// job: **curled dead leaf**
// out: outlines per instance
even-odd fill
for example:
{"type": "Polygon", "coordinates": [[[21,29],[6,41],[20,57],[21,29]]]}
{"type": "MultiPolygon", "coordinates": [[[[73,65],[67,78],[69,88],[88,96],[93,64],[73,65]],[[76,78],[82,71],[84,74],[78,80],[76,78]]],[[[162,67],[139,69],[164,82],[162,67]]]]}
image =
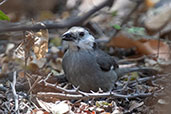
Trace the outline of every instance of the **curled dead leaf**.
{"type": "MultiPolygon", "coordinates": [[[[15,50],[13,54],[14,58],[18,58],[22,60],[23,61],[27,61],[24,59],[28,59],[27,60],[28,65],[32,63],[36,64],[40,69],[43,66],[46,60],[44,58],[46,54],[48,51],[48,44],[49,36],[47,28],[46,30],[40,30],[40,31],[35,33],[33,32],[27,32],[27,36],[26,34],[25,37],[24,42],[23,40],[15,50]]],[[[44,24],[40,23],[42,26],[46,26],[44,24]]]]}
{"type": "Polygon", "coordinates": [[[65,101],[59,101],[55,103],[51,103],[47,102],[37,99],[37,101],[42,108],[48,112],[51,112],[53,114],[67,114],[65,113],[69,114],[72,114],[71,108],[67,102],[65,101]]]}
{"type": "Polygon", "coordinates": [[[112,38],[112,40],[106,45],[109,47],[113,47],[124,48],[128,49],[129,48],[136,48],[137,52],[138,53],[142,55],[158,55],[158,58],[163,59],[167,61],[170,59],[170,48],[168,44],[162,41],[159,42],[157,39],[151,39],[143,38],[136,40],[134,39],[136,38],[132,38],[125,34],[120,34],[114,38],[112,38]]]}
{"type": "Polygon", "coordinates": [[[37,59],[41,59],[41,58],[45,57],[45,55],[48,51],[48,38],[49,40],[48,30],[40,30],[40,32],[37,32],[35,35],[35,42],[33,48],[35,54],[37,58],[37,59]]]}
{"type": "Polygon", "coordinates": [[[142,42],[140,41],[142,44],[143,45],[141,49],[140,47],[139,49],[142,53],[144,49],[145,50],[147,51],[144,51],[144,54],[149,55],[158,55],[158,59],[159,58],[163,59],[167,61],[170,59],[170,50],[169,45],[164,42],[160,41],[160,42],[157,40],[147,40],[146,42],[142,42]]]}

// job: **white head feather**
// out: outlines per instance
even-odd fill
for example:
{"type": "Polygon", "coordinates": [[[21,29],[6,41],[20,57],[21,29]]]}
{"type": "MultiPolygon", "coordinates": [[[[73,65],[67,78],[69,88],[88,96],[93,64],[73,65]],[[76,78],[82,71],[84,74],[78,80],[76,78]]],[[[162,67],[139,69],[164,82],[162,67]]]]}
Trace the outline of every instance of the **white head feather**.
{"type": "Polygon", "coordinates": [[[63,34],[72,33],[74,36],[75,37],[77,38],[75,40],[71,42],[71,41],[68,42],[70,46],[71,44],[73,48],[73,46],[75,46],[79,47],[81,49],[92,49],[95,41],[95,38],[85,29],[81,27],[73,27],[70,29],[65,33],[63,34]],[[82,36],[80,36],[81,31],[83,33],[85,34],[82,36]]]}

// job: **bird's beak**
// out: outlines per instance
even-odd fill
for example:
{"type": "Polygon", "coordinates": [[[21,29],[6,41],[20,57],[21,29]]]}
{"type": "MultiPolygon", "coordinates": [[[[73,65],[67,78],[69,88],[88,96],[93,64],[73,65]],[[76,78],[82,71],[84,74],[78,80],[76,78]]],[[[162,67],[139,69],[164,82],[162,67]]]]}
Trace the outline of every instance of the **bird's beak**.
{"type": "Polygon", "coordinates": [[[75,37],[70,33],[64,33],[62,36],[62,40],[69,41],[74,41],[75,39],[75,37]]]}

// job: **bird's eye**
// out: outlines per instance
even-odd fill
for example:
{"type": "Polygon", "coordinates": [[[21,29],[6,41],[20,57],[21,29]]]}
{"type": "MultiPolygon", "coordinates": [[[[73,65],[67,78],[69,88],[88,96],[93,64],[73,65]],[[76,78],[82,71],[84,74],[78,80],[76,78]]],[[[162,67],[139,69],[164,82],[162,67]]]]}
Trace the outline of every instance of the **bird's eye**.
{"type": "Polygon", "coordinates": [[[84,32],[81,32],[80,31],[79,36],[83,37],[84,36],[84,32]]]}

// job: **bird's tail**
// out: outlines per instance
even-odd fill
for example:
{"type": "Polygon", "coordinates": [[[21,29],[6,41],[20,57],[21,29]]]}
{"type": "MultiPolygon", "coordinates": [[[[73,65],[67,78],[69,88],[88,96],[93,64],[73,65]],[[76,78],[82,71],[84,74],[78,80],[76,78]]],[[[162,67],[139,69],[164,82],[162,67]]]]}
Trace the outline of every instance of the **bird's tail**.
{"type": "Polygon", "coordinates": [[[156,74],[157,72],[158,71],[152,68],[140,67],[134,67],[132,68],[121,68],[115,69],[115,71],[118,77],[119,78],[128,73],[133,72],[143,72],[152,74],[156,74]]]}

